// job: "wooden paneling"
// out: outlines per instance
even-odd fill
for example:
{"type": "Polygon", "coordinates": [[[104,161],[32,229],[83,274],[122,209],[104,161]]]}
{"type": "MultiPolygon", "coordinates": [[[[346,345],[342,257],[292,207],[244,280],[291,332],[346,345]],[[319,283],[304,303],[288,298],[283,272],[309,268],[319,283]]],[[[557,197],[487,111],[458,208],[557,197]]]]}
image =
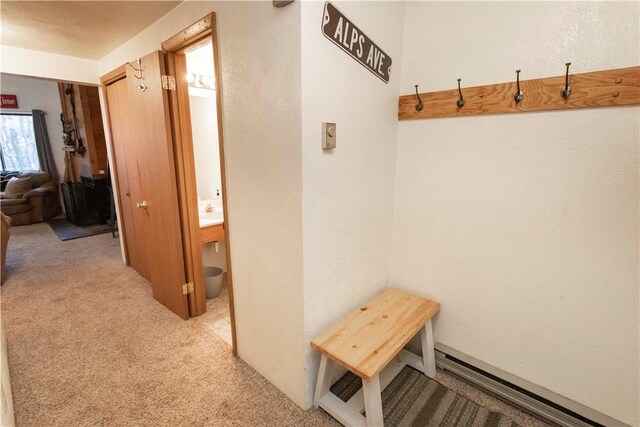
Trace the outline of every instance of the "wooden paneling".
{"type": "Polygon", "coordinates": [[[389,288],[353,312],[341,321],[310,342],[312,347],[332,360],[364,379],[370,379],[379,373],[400,351],[408,342],[439,310],[440,304],[393,288],[389,288]]]}
{"type": "MultiPolygon", "coordinates": [[[[84,121],[80,85],[75,84],[70,86],[73,88],[73,95],[66,94],[65,91],[68,85],[65,83],[58,83],[62,86],[61,93],[63,94],[62,103],[66,105],[63,109],[64,118],[66,122],[76,123],[74,129],[78,130],[72,135],[76,141],[80,138],[85,149],[88,150],[87,143],[86,131],[84,127],[84,121]],[[71,100],[72,95],[75,103],[75,119],[71,100]]],[[[71,176],[73,181],[80,182],[80,177],[85,176],[89,177],[92,176],[91,167],[89,157],[86,152],[83,154],[77,153],[71,153],[70,162],[72,166],[73,172],[71,176]]]]}
{"type": "Polygon", "coordinates": [[[80,181],[80,176],[99,178],[105,178],[108,163],[106,146],[98,88],[96,87],[73,84],[73,99],[75,103],[75,119],[73,112],[70,96],[65,93],[67,83],[58,83],[63,115],[67,122],[76,122],[79,135],[73,135],[80,138],[86,151],[83,155],[77,152],[71,155],[71,161],[74,170],[73,181],[80,181]]]}
{"type": "Polygon", "coordinates": [[[98,87],[86,87],[85,93],[86,97],[83,97],[83,108],[85,123],[88,145],[88,149],[93,177],[100,178],[105,176],[108,162],[107,157],[106,143],[101,110],[98,87]]]}
{"type": "Polygon", "coordinates": [[[216,241],[225,240],[225,235],[224,224],[219,224],[210,226],[200,228],[200,243],[202,244],[216,241]]]}
{"type": "Polygon", "coordinates": [[[462,88],[465,104],[461,109],[457,107],[456,102],[459,96],[457,89],[424,93],[420,94],[423,104],[422,112],[415,109],[417,99],[415,94],[400,96],[399,101],[398,119],[402,120],[468,116],[554,110],[629,105],[640,105],[640,67],[625,68],[591,72],[570,75],[571,96],[566,100],[562,98],[561,92],[565,84],[565,75],[531,80],[521,80],[520,85],[525,97],[517,104],[513,96],[516,90],[516,82],[493,84],[466,88],[462,88]]]}

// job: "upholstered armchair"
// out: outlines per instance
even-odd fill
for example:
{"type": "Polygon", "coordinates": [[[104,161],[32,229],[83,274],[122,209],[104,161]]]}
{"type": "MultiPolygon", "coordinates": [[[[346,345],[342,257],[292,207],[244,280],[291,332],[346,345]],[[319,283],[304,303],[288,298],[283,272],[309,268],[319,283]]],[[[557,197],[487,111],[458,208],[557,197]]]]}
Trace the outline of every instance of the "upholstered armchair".
{"type": "Polygon", "coordinates": [[[7,198],[4,192],[0,193],[0,208],[3,213],[11,218],[11,225],[25,225],[45,221],[61,213],[61,208],[56,185],[49,174],[41,171],[22,171],[14,175],[18,178],[31,177],[32,181],[32,189],[26,192],[19,198],[7,198]]]}
{"type": "Polygon", "coordinates": [[[5,279],[5,271],[6,257],[9,239],[9,230],[11,219],[5,215],[0,212],[0,283],[3,283],[5,279]]]}

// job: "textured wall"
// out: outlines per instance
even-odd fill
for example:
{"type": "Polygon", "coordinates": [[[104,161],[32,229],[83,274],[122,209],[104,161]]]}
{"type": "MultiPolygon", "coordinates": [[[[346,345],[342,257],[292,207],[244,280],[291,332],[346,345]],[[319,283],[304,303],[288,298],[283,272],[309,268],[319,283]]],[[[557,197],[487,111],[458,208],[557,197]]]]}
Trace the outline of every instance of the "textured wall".
{"type": "MultiPolygon", "coordinates": [[[[401,122],[400,127],[392,279],[402,287],[440,301],[443,305],[435,326],[436,340],[488,363],[632,425],[638,425],[638,281],[638,181],[639,107],[614,108],[401,122]]],[[[513,70],[521,67],[523,79],[562,74],[564,62],[571,61],[575,72],[639,65],[638,3],[559,2],[555,3],[409,3],[406,12],[402,93],[411,93],[414,83],[423,91],[453,88],[459,76],[467,86],[513,80],[513,70]]]]}
{"type": "Polygon", "coordinates": [[[398,122],[396,118],[402,58],[402,32],[404,17],[404,2],[333,2],[338,8],[393,59],[390,83],[384,83],[323,36],[320,29],[323,13],[324,2],[302,2],[302,92],[304,248],[304,271],[305,349],[307,353],[307,403],[310,403],[320,357],[310,349],[308,342],[360,303],[368,299],[387,286],[389,274],[398,122]],[[321,122],[337,122],[337,148],[330,152],[321,150],[321,122]]]}
{"type": "Polygon", "coordinates": [[[302,284],[302,179],[300,84],[300,2],[281,9],[274,8],[270,2],[223,2],[186,2],[100,61],[100,72],[104,74],[125,62],[159,49],[162,42],[212,11],[216,11],[223,83],[223,116],[228,194],[228,217],[230,224],[231,248],[239,356],[301,406],[305,405],[304,386],[304,348],[302,284]]]}
{"type": "Polygon", "coordinates": [[[204,199],[211,199],[216,198],[217,190],[221,191],[220,161],[217,128],[217,121],[215,92],[212,92],[212,97],[193,96],[189,96],[190,104],[192,129],[198,196],[204,199]]]}

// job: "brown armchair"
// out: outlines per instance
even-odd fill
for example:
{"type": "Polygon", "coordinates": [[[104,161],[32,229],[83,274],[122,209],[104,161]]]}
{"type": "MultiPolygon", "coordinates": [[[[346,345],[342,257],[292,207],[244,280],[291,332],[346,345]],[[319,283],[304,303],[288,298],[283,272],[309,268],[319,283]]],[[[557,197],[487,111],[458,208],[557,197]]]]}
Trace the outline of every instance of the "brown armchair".
{"type": "Polygon", "coordinates": [[[11,225],[25,225],[45,221],[61,213],[61,206],[59,200],[56,184],[48,173],[39,171],[22,171],[13,176],[20,178],[31,176],[32,180],[32,189],[24,194],[21,198],[15,199],[5,198],[5,192],[0,193],[0,211],[11,218],[11,225]]]}
{"type": "Polygon", "coordinates": [[[5,271],[6,257],[9,239],[9,227],[12,220],[0,212],[0,284],[4,283],[5,277],[5,271]]]}

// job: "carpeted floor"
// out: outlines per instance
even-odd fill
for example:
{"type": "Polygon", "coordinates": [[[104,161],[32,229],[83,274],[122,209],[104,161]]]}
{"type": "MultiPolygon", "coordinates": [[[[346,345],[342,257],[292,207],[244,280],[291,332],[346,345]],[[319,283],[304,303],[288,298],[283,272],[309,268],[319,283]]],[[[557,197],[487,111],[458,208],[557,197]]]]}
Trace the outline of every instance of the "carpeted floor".
{"type": "MultiPolygon", "coordinates": [[[[46,223],[12,228],[8,254],[6,283],[2,286],[1,314],[7,338],[17,426],[86,426],[103,425],[138,426],[338,426],[337,422],[321,410],[304,411],[241,360],[232,356],[228,345],[197,319],[183,321],[154,300],[148,282],[121,262],[118,240],[108,234],[61,242],[46,223]]],[[[447,387],[439,390],[453,399],[464,396],[481,405],[478,411],[485,410],[507,414],[502,419],[509,426],[512,420],[523,426],[543,426],[541,422],[439,371],[431,387],[447,387]]],[[[384,416],[402,418],[407,401],[401,394],[416,388],[401,387],[391,397],[404,404],[384,416]]],[[[436,417],[413,425],[437,426],[441,419],[436,417]]],[[[449,425],[473,426],[463,418],[449,425]]]]}
{"type": "Polygon", "coordinates": [[[130,426],[290,426],[337,425],[330,416],[319,410],[305,412],[245,363],[231,355],[229,346],[198,320],[183,321],[154,300],[148,282],[121,262],[118,240],[108,234],[61,242],[46,223],[12,228],[7,264],[7,281],[2,287],[2,317],[7,336],[15,413],[18,426],[83,426],[107,425],[130,426]]]}

